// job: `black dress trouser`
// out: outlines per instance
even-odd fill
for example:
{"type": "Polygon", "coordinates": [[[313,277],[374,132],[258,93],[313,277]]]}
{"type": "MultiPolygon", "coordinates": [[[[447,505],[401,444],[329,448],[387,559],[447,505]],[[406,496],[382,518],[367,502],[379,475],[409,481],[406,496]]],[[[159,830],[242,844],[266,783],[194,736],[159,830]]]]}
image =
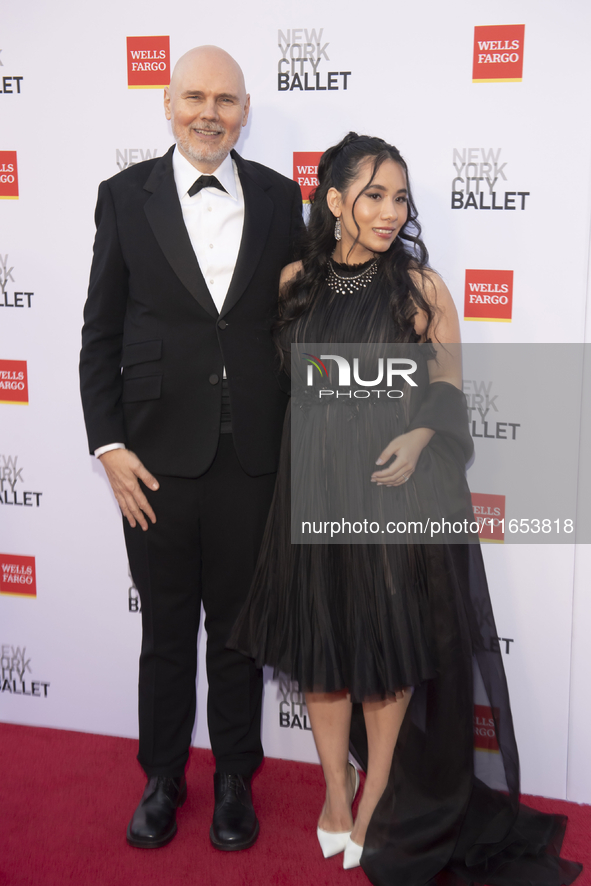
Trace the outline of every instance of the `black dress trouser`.
{"type": "Polygon", "coordinates": [[[260,735],[262,673],[248,658],[224,645],[249,589],[274,488],[275,474],[252,477],[244,472],[237,459],[231,434],[221,434],[215,459],[205,475],[192,479],[156,475],[160,488],[155,492],[144,489],[158,520],[145,532],[138,526],[132,530],[124,519],[126,544],[132,576],[141,598],[143,635],[139,671],[139,761],[147,775],[181,776],[187,761],[196,709],[197,640],[201,603],[204,607],[207,638],[206,664],[209,689],[207,714],[210,738],[218,772],[251,775],[263,759],[260,735]]]}

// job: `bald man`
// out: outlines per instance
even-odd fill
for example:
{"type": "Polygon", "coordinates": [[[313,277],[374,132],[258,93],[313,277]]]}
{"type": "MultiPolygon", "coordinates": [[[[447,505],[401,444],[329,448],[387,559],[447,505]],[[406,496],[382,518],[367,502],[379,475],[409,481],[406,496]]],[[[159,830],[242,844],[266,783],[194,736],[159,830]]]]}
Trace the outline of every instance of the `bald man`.
{"type": "Polygon", "coordinates": [[[130,568],[141,598],[143,636],[139,667],[139,760],[149,780],[127,830],[129,844],[147,849],[166,845],[177,831],[176,810],[186,799],[185,770],[195,718],[196,644],[202,603],[207,634],[208,727],[216,765],[211,842],[221,850],[238,850],[253,845],[259,828],[251,801],[250,778],[262,759],[260,732],[262,676],[249,659],[226,647],[226,641],[249,587],[272,494],[288,387],[279,370],[269,329],[276,311],[280,270],[294,258],[293,249],[302,227],[301,198],[297,184],[260,164],[243,160],[233,149],[248,118],[250,103],[240,66],[217,46],[192,49],[178,61],[163,103],[176,143],[164,157],[134,165],[100,185],[95,219],[97,228],[82,339],[81,390],[90,451],[100,459],[122,512],[130,568]]]}

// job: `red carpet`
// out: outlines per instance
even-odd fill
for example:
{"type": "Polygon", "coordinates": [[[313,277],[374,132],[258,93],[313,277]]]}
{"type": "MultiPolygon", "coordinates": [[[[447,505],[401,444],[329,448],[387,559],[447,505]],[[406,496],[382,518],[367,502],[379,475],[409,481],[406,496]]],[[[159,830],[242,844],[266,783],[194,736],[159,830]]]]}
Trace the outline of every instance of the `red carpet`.
{"type": "MultiPolygon", "coordinates": [[[[0,886],[180,886],[305,886],[358,886],[369,883],[360,869],[343,872],[340,857],[324,860],[316,843],[315,824],[324,794],[320,767],[267,758],[253,781],[254,803],[262,826],[259,841],[248,851],[224,854],[211,848],[208,836],[212,810],[213,757],[209,751],[193,749],[188,772],[188,799],[178,816],[179,832],[171,844],[160,850],[139,850],[128,847],[124,838],[127,822],[143,790],[144,777],[135,759],[136,741],[64,731],[0,724],[0,757],[2,764],[0,795],[0,886]]],[[[563,855],[582,862],[586,867],[576,886],[591,886],[591,807],[528,796],[525,801],[541,810],[566,813],[570,818],[563,855]]]]}

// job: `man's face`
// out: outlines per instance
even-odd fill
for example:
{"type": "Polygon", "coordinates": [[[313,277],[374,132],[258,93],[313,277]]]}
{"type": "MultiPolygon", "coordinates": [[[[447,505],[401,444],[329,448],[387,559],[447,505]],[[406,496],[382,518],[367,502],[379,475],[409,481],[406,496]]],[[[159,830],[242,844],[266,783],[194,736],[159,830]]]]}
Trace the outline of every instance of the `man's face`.
{"type": "Polygon", "coordinates": [[[166,89],[164,103],[166,116],[171,122],[173,134],[181,152],[200,172],[213,173],[237,142],[242,127],[246,125],[249,109],[249,97],[245,92],[241,76],[232,63],[222,56],[211,54],[204,54],[194,58],[174,75],[170,87],[166,89]]]}

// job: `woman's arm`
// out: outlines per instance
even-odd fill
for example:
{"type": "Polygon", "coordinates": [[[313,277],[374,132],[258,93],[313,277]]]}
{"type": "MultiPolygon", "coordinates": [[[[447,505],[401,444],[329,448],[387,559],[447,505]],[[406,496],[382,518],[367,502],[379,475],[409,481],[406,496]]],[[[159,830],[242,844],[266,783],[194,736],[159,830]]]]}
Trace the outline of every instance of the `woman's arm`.
{"type": "MultiPolygon", "coordinates": [[[[429,382],[446,382],[462,390],[462,378],[459,319],[451,294],[442,279],[435,272],[427,271],[423,276],[413,271],[414,280],[434,313],[430,324],[426,313],[420,309],[415,316],[415,330],[424,342],[430,339],[436,352],[436,359],[428,360],[429,382]]],[[[406,482],[414,471],[422,451],[432,438],[434,431],[428,428],[417,428],[392,440],[377,458],[376,465],[387,463],[394,455],[394,460],[386,469],[372,473],[371,481],[379,485],[398,486],[406,482]]]]}
{"type": "Polygon", "coordinates": [[[439,275],[432,271],[426,271],[424,278],[414,272],[414,282],[420,287],[424,297],[432,308],[433,317],[429,326],[426,312],[419,310],[415,316],[415,330],[423,341],[430,339],[436,352],[437,359],[428,361],[430,382],[441,381],[448,382],[458,388],[462,388],[461,342],[459,320],[456,308],[449,290],[439,275]]]}

